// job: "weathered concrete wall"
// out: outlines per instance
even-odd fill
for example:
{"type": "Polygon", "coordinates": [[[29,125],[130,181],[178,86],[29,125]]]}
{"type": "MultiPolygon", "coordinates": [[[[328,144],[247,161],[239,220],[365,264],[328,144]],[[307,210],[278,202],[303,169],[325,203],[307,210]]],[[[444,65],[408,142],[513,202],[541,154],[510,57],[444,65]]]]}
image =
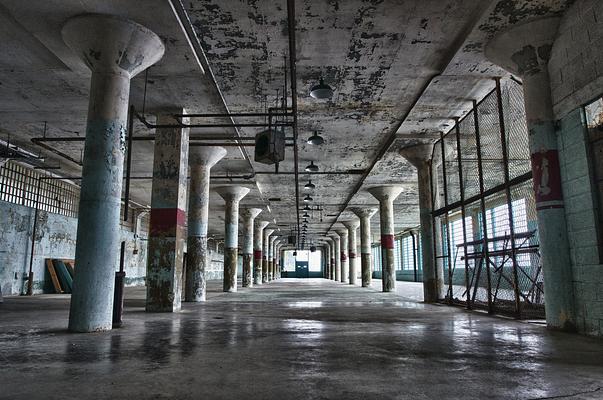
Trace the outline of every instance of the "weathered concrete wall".
{"type": "Polygon", "coordinates": [[[206,280],[223,280],[224,261],[223,246],[212,239],[208,239],[208,255],[210,262],[208,266],[206,266],[206,280]]]}
{"type": "Polygon", "coordinates": [[[588,137],[581,107],[603,93],[603,53],[600,49],[600,45],[603,41],[603,2],[599,0],[577,0],[565,13],[560,24],[559,31],[552,50],[549,69],[555,114],[559,122],[557,129],[563,192],[565,205],[573,280],[575,305],[579,332],[603,337],[603,271],[601,245],[598,241],[597,222],[597,204],[590,163],[588,137]]]}
{"type": "MultiPolygon", "coordinates": [[[[0,201],[0,219],[3,223],[3,227],[0,231],[0,283],[3,295],[17,295],[25,292],[29,267],[34,216],[34,209],[27,207],[0,201]]],[[[36,236],[33,266],[34,280],[34,293],[52,293],[53,289],[45,265],[45,258],[58,258],[73,259],[75,255],[75,246],[77,226],[77,219],[47,212],[39,212],[38,225],[36,229],[36,236]]],[[[122,239],[126,241],[126,284],[130,286],[144,284],[144,277],[146,273],[146,240],[135,239],[134,234],[129,227],[122,227],[121,231],[122,239]],[[134,255],[134,249],[139,251],[134,255]]]]}
{"type": "Polygon", "coordinates": [[[553,47],[549,64],[549,69],[554,107],[557,118],[562,118],[572,111],[590,101],[603,92],[603,53],[600,49],[600,45],[603,41],[603,2],[599,0],[577,0],[565,13],[560,24],[559,31],[553,47]]]}
{"type": "Polygon", "coordinates": [[[559,125],[558,137],[560,152],[560,161],[563,191],[565,200],[568,231],[574,286],[574,294],[578,328],[580,332],[592,335],[603,336],[603,265],[601,264],[600,243],[598,243],[597,218],[597,204],[588,156],[588,142],[585,122],[581,110],[577,109],[567,115],[559,125]]]}

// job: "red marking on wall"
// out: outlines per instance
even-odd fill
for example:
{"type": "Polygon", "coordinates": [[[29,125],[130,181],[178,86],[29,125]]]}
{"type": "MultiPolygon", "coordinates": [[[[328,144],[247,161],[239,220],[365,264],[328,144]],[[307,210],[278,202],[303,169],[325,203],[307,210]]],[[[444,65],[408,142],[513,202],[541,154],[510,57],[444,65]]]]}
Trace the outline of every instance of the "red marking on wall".
{"type": "Polygon", "coordinates": [[[254,259],[260,260],[261,258],[262,260],[262,251],[260,250],[255,250],[254,253],[254,259]]]}
{"type": "Polygon", "coordinates": [[[557,150],[549,150],[531,154],[531,159],[533,175],[533,187],[535,195],[536,208],[538,210],[554,208],[563,208],[563,199],[561,183],[559,155],[557,150]]]}
{"type": "Polygon", "coordinates": [[[185,223],[186,217],[185,211],[177,208],[155,208],[151,210],[150,217],[150,234],[153,236],[176,236],[176,227],[183,227],[185,223]]]}
{"type": "Polygon", "coordinates": [[[351,252],[349,254],[349,258],[356,258],[356,254],[351,252]]]}
{"type": "Polygon", "coordinates": [[[392,234],[381,235],[381,244],[382,248],[390,249],[394,249],[394,235],[392,234]]]}
{"type": "Polygon", "coordinates": [[[342,252],[341,253],[341,261],[345,261],[343,262],[347,261],[347,257],[346,253],[342,252]]]}

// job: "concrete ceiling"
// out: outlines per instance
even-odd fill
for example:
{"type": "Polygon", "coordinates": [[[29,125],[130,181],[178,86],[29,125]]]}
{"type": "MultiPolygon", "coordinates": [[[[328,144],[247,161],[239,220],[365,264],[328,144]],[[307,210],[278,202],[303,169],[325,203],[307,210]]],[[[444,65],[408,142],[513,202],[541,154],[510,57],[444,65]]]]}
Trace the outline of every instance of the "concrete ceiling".
{"type": "MultiPolygon", "coordinates": [[[[316,238],[340,221],[354,217],[345,206],[378,205],[365,188],[383,184],[399,184],[405,188],[396,202],[396,230],[400,230],[418,225],[416,172],[398,153],[398,148],[452,128],[452,119],[468,113],[473,99],[480,99],[493,88],[492,78],[506,74],[483,59],[483,46],[491,36],[504,27],[529,18],[563,11],[571,0],[298,0],[296,6],[296,41],[299,135],[299,169],[313,160],[325,174],[311,176],[317,187],[312,196],[323,211],[311,213],[310,236],[316,238]],[[335,92],[331,101],[310,98],[309,89],[322,75],[335,92]],[[304,140],[316,129],[327,141],[321,146],[307,145],[304,140]]],[[[167,46],[164,58],[148,71],[145,111],[151,121],[155,113],[179,107],[195,112],[263,112],[265,100],[272,106],[283,93],[285,57],[288,53],[286,1],[190,0],[183,4],[206,55],[205,74],[201,69],[167,0],[134,1],[50,0],[0,0],[0,136],[10,135],[12,141],[29,150],[43,153],[51,166],[60,162],[62,174],[78,177],[80,166],[50,154],[32,144],[30,138],[41,136],[46,121],[48,137],[84,136],[90,72],[61,41],[60,28],[67,18],[85,12],[116,14],[135,20],[159,34],[167,46]]],[[[293,152],[290,146],[279,170],[284,174],[273,174],[274,167],[253,162],[253,147],[228,147],[228,155],[212,171],[218,176],[255,176],[249,180],[232,179],[253,189],[241,205],[266,207],[269,198],[281,198],[257,217],[277,223],[285,235],[296,221],[293,152]]],[[[152,169],[152,142],[135,142],[132,176],[149,177],[152,169]]],[[[212,192],[209,232],[218,236],[223,232],[223,200],[212,192]]],[[[150,179],[132,181],[132,199],[142,205],[150,204],[150,179]]],[[[145,82],[144,72],[132,80],[131,102],[142,111],[145,82]]],[[[55,143],[51,144],[78,160],[83,143],[55,143]]],[[[230,128],[194,129],[192,133],[236,133],[230,128]]],[[[254,136],[259,128],[240,128],[241,136],[254,136]]],[[[134,135],[153,134],[141,124],[136,125],[134,135]]],[[[299,177],[302,188],[310,176],[304,173],[299,177]]]]}

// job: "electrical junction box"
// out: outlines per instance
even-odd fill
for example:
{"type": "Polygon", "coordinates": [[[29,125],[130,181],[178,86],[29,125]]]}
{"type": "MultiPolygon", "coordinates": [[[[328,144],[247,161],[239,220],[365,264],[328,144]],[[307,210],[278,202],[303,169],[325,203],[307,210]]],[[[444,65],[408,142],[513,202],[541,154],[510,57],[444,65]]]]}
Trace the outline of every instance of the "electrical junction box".
{"type": "Polygon", "coordinates": [[[285,156],[285,133],[277,130],[265,130],[255,135],[255,161],[266,164],[274,164],[284,160],[285,156]]]}

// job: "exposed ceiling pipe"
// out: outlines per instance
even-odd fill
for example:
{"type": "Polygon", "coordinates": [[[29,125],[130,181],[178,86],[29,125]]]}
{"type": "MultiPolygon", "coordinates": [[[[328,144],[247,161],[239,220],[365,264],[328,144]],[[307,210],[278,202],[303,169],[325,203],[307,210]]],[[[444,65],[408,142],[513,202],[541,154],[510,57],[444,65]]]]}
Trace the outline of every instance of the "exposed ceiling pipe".
{"type": "Polygon", "coordinates": [[[297,220],[298,233],[299,231],[300,222],[299,205],[299,177],[298,154],[298,149],[297,140],[298,136],[297,115],[297,108],[296,65],[296,49],[295,26],[295,0],[288,0],[287,3],[288,28],[289,44],[289,54],[292,106],[293,121],[294,155],[295,185],[297,220]]]}
{"type": "Polygon", "coordinates": [[[473,30],[480,20],[485,11],[490,8],[494,0],[483,2],[465,27],[455,39],[452,46],[450,46],[450,50],[437,68],[435,73],[431,74],[423,86],[417,97],[413,101],[408,109],[397,123],[393,127],[390,134],[379,149],[378,153],[347,198],[343,206],[338,213],[337,217],[330,225],[327,232],[331,230],[352,199],[362,187],[368,176],[374,168],[378,161],[382,159],[399,137],[396,133],[409,116],[434,80],[438,77],[442,75],[455,56],[461,49],[464,44],[467,37],[473,30]]]}

